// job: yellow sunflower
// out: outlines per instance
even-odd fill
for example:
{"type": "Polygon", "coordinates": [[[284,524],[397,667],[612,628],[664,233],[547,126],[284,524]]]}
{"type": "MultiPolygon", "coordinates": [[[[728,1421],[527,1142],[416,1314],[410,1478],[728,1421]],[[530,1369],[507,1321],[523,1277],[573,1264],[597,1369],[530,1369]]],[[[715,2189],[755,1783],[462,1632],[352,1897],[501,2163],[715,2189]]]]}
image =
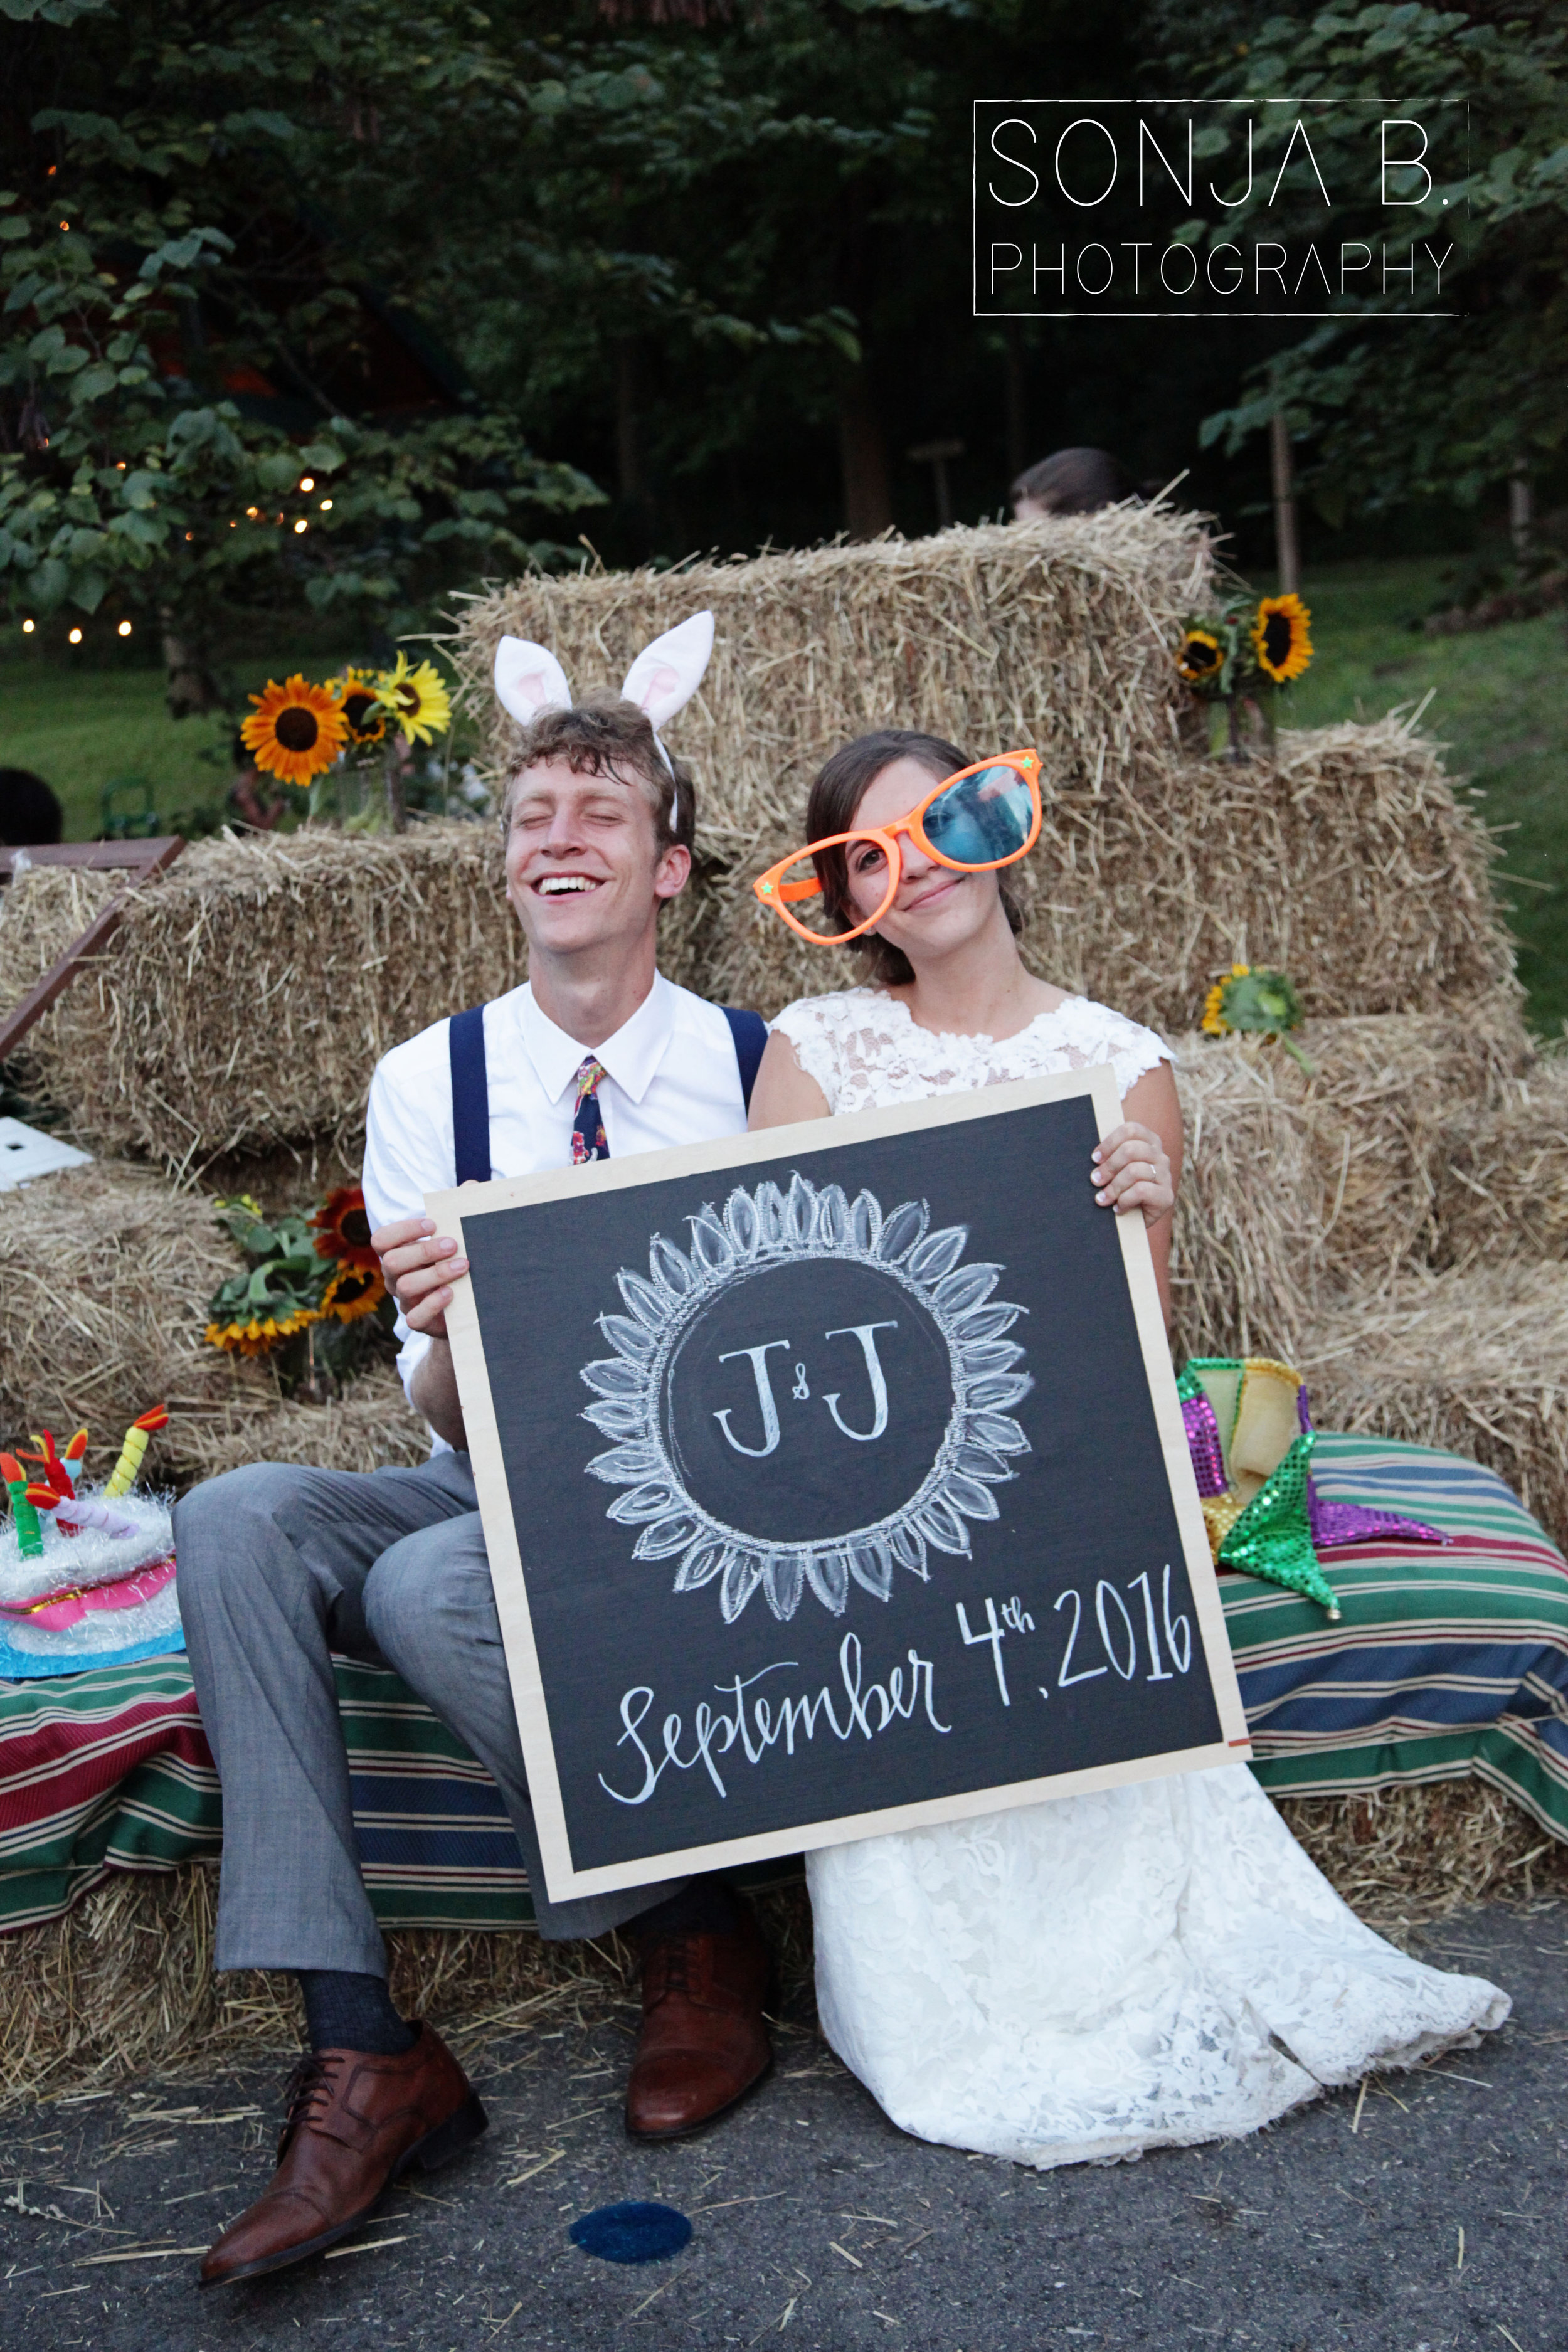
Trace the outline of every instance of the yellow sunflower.
{"type": "Polygon", "coordinates": [[[329,1281],[322,1297],[321,1315],[347,1322],[374,1313],[385,1295],[385,1286],[379,1270],[369,1272],[353,1265],[343,1264],[329,1281]]]}
{"type": "Polygon", "coordinates": [[[322,1319],[321,1312],[304,1307],[280,1318],[268,1317],[224,1324],[209,1323],[203,1333],[205,1342],[222,1349],[249,1357],[266,1354],[279,1341],[322,1319]]]}
{"type": "Polygon", "coordinates": [[[1252,969],[1247,963],[1234,963],[1227,978],[1216,982],[1207,993],[1200,1026],[1202,1032],[1217,1036],[1230,1034],[1231,1024],[1225,1017],[1224,1007],[1230,982],[1248,977],[1252,969]]]}
{"type": "Polygon", "coordinates": [[[438,672],[427,660],[410,669],[405,652],[399,651],[395,670],[378,674],[375,683],[379,701],[407,740],[429,743],[435,735],[445,731],[450,723],[451,709],[448,694],[438,672]]]}
{"type": "Polygon", "coordinates": [[[371,673],[351,666],[340,676],[326,682],[342,708],[351,745],[367,746],[383,740],[386,730],[386,712],[378,698],[376,681],[371,673]]]}
{"type": "Polygon", "coordinates": [[[264,694],[248,698],[258,708],[240,728],[241,739],[253,756],[257,767],[301,788],[334,763],[343,746],[346,722],[342,708],[327,687],[310,685],[298,673],[281,686],[269,679],[264,694]]]}
{"type": "Polygon", "coordinates": [[[1302,675],[1310,663],[1313,650],[1310,636],[1310,611],[1296,593],[1261,600],[1250,633],[1258,667],[1278,684],[1285,684],[1302,675]]]}
{"type": "Polygon", "coordinates": [[[1223,656],[1217,637],[1200,626],[1186,630],[1175,656],[1178,672],[1184,680],[1194,685],[1205,684],[1212,679],[1221,666],[1223,656]]]}

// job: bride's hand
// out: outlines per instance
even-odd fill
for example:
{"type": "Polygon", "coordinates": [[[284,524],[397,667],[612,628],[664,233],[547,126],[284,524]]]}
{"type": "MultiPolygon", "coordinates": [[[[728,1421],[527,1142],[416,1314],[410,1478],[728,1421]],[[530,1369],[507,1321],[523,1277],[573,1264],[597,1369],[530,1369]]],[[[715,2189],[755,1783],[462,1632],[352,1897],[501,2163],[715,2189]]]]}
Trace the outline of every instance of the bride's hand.
{"type": "Polygon", "coordinates": [[[1098,1205],[1113,1209],[1118,1213],[1141,1209],[1148,1226],[1153,1227],[1171,1215],[1174,1205],[1174,1188],[1169,1158],[1159,1134],[1146,1125],[1127,1121],[1107,1133],[1091,1155],[1091,1178],[1098,1205]]]}

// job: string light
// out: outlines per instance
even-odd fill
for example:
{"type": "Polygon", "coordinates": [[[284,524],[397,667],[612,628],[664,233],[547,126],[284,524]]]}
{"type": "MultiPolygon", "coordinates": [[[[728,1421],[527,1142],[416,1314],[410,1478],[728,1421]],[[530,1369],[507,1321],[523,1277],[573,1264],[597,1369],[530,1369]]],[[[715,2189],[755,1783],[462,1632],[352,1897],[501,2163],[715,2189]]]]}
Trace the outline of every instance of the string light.
{"type": "Polygon", "coordinates": [[[23,634],[31,634],[35,632],[36,623],[32,618],[25,618],[22,624],[23,634]]]}
{"type": "Polygon", "coordinates": [[[72,627],[68,633],[68,641],[72,646],[79,645],[82,641],[83,633],[81,627],[72,627]]]}
{"type": "Polygon", "coordinates": [[[299,486],[301,493],[309,493],[315,488],[315,481],[313,477],[308,475],[301,479],[299,486]]]}
{"type": "Polygon", "coordinates": [[[321,499],[320,503],[321,511],[324,512],[331,511],[334,504],[331,498],[321,499]]]}
{"type": "Polygon", "coordinates": [[[121,621],[118,625],[118,635],[122,638],[127,638],[132,635],[132,623],[127,619],[121,621]]]}
{"type": "Polygon", "coordinates": [[[309,527],[308,521],[301,517],[295,521],[294,528],[296,534],[301,534],[307,531],[309,527]]]}

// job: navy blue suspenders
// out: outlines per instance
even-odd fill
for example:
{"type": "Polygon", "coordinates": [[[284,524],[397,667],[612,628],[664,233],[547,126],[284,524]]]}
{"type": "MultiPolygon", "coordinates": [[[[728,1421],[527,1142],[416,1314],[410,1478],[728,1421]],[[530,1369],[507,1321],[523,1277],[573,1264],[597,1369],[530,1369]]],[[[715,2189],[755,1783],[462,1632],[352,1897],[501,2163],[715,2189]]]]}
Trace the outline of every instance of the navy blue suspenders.
{"type": "Polygon", "coordinates": [[[449,1023],[449,1049],[455,1150],[455,1183],[491,1181],[491,1165],[488,1081],[483,1026],[483,1005],[476,1006],[452,1017],[449,1023]]]}
{"type": "MultiPolygon", "coordinates": [[[[490,1181],[491,1172],[488,1079],[483,1027],[483,1008],[480,1004],[450,1018],[448,1030],[455,1152],[455,1183],[490,1181]]],[[[748,1108],[768,1034],[764,1020],[754,1012],[726,1006],[721,1009],[731,1030],[744,1102],[748,1108]]]]}
{"type": "Polygon", "coordinates": [[[748,1110],[768,1035],[767,1024],[756,1012],[726,1006],[721,1008],[731,1034],[742,1086],[744,1108],[748,1110]]]}

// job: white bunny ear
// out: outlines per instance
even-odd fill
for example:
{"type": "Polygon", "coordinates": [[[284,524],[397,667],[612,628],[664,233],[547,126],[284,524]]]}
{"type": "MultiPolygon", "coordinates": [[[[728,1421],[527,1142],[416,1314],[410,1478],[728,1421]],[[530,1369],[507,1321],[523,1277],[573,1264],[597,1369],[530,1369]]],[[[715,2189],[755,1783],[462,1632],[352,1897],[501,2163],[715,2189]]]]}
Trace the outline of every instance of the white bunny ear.
{"type": "Polygon", "coordinates": [[[499,699],[514,719],[527,726],[542,709],[571,709],[574,700],[566,677],[554,655],[537,644],[505,635],[497,646],[494,666],[495,690],[499,699]]]}
{"type": "Polygon", "coordinates": [[[633,663],[622,688],[623,698],[638,705],[650,719],[657,732],[686,705],[700,683],[710,658],[714,635],[714,615],[703,610],[647,646],[633,663]]]}

